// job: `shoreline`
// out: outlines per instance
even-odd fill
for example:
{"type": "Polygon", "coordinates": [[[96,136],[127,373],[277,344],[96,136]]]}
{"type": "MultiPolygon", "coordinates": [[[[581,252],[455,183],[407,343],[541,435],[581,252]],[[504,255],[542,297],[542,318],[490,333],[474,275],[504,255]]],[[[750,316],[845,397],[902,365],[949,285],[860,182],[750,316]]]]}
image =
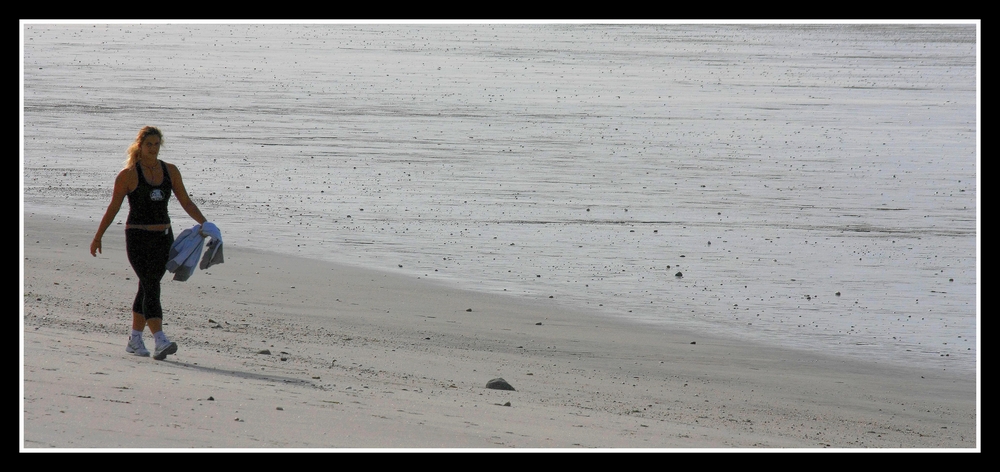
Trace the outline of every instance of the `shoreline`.
{"type": "Polygon", "coordinates": [[[704,448],[978,448],[977,376],[846,360],[604,318],[539,300],[466,291],[415,278],[230,246],[225,264],[195,273],[187,283],[164,279],[165,331],[181,346],[177,354],[162,362],[129,356],[123,351],[135,278],[124,254],[124,240],[113,226],[104,240],[105,253],[93,259],[86,248],[95,226],[60,216],[24,214],[22,297],[22,451],[52,448],[605,448],[651,449],[704,448]],[[487,380],[504,377],[517,391],[486,390],[487,380]]]}

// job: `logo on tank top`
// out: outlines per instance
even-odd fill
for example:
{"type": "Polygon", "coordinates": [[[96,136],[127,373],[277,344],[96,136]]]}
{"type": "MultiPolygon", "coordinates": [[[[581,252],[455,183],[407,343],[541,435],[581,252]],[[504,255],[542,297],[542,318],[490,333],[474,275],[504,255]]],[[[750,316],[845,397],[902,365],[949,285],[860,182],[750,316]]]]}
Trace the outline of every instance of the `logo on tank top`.
{"type": "Polygon", "coordinates": [[[153,189],[150,193],[150,200],[153,201],[157,202],[162,201],[166,198],[163,191],[159,189],[153,189]]]}

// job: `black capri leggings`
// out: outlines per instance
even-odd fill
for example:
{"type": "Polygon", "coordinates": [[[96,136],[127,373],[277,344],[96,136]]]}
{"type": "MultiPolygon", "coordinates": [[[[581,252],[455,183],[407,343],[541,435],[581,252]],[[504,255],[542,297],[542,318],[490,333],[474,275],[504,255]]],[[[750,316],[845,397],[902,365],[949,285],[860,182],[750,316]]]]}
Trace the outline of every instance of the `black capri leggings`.
{"type": "Polygon", "coordinates": [[[162,318],[162,309],[160,301],[160,282],[166,271],[166,265],[169,259],[169,252],[174,240],[172,229],[164,231],[151,231],[140,229],[126,229],[126,246],[128,259],[139,279],[137,293],[132,308],[133,312],[141,314],[145,319],[162,318]]]}

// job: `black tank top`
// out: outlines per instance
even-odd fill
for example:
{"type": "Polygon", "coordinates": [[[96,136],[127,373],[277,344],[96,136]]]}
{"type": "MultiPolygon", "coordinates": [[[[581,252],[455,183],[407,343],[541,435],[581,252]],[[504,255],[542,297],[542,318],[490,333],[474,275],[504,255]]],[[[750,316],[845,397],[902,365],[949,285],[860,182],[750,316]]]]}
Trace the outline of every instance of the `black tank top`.
{"type": "Polygon", "coordinates": [[[165,162],[160,161],[163,174],[163,180],[159,185],[155,186],[148,183],[143,174],[141,164],[136,166],[138,174],[138,186],[127,195],[130,207],[126,223],[139,225],[162,224],[169,224],[170,222],[167,206],[168,200],[171,194],[172,183],[165,162]]]}

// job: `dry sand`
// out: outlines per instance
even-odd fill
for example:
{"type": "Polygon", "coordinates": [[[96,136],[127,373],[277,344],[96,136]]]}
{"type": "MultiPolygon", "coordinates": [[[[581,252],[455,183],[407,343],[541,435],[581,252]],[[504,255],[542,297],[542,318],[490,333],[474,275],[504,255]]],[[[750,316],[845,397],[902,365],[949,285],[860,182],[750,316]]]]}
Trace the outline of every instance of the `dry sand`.
{"type": "Polygon", "coordinates": [[[164,279],[165,330],[181,348],[165,361],[130,356],[124,351],[136,278],[125,257],[122,227],[112,227],[104,239],[105,253],[94,259],[87,251],[97,222],[24,214],[23,232],[22,451],[83,448],[588,448],[888,448],[979,449],[978,379],[942,370],[919,371],[880,363],[861,363],[653,327],[621,323],[560,307],[554,299],[521,299],[458,290],[413,278],[226,246],[226,263],[195,273],[187,283],[164,279]],[[517,391],[490,390],[484,384],[497,376],[506,379],[517,391]]]}

